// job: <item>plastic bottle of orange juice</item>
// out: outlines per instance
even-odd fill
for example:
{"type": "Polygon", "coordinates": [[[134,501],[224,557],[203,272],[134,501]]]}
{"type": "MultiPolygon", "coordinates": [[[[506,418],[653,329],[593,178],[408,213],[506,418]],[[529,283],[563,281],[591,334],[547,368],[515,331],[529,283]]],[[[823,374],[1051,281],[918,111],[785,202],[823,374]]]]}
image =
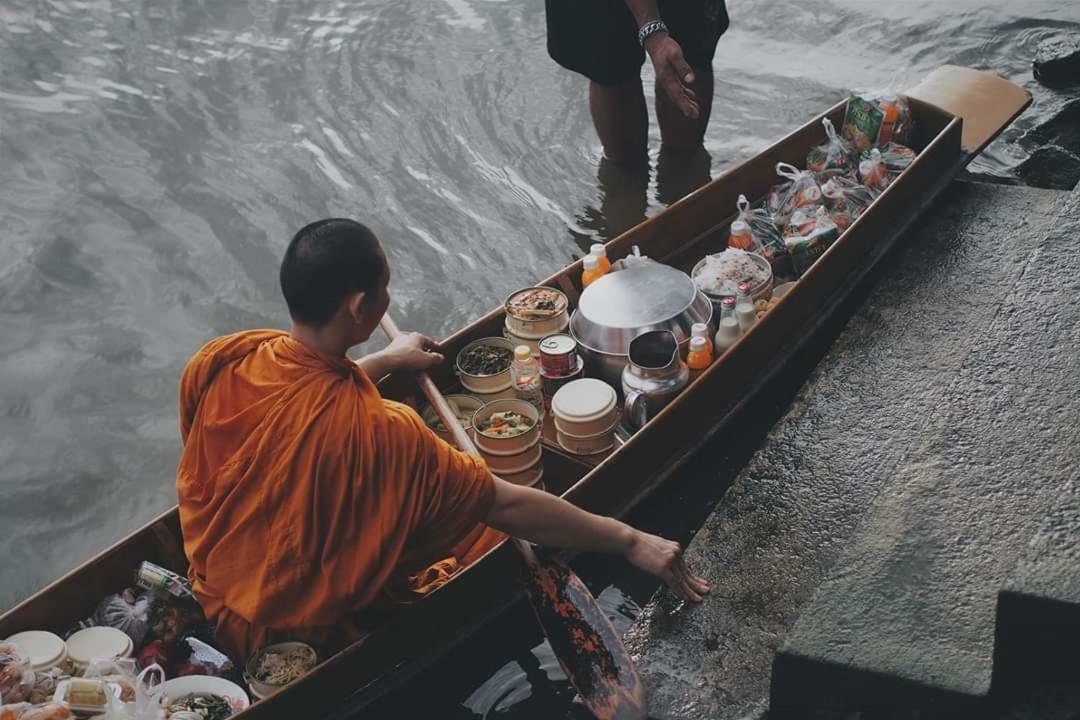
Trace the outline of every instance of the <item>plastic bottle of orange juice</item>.
{"type": "Polygon", "coordinates": [[[587,287],[593,282],[605,274],[599,266],[599,260],[595,255],[589,254],[583,260],[583,270],[582,281],[583,287],[587,287]]]}
{"type": "Polygon", "coordinates": [[[605,274],[611,271],[612,265],[606,254],[606,248],[604,244],[600,243],[595,243],[590,246],[590,254],[595,255],[598,259],[598,266],[603,272],[605,274]]]}
{"type": "Polygon", "coordinates": [[[754,248],[754,243],[752,233],[748,223],[742,220],[737,220],[731,223],[728,242],[727,246],[751,252],[754,248]]]}
{"type": "Polygon", "coordinates": [[[711,348],[711,344],[705,337],[691,337],[689,352],[686,361],[689,369],[694,370],[701,370],[706,369],[712,364],[713,360],[711,348]]]}

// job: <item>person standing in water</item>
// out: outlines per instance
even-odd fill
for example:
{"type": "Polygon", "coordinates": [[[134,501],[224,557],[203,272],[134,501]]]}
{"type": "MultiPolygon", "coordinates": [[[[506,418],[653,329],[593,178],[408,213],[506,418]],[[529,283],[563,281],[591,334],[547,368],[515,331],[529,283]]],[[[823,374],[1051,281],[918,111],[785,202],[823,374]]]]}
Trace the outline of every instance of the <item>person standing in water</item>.
{"type": "Polygon", "coordinates": [[[623,167],[639,167],[647,163],[648,114],[641,78],[641,69],[646,53],[651,58],[656,78],[656,112],[664,150],[692,155],[701,148],[713,100],[713,75],[711,65],[717,42],[730,24],[724,0],[546,0],[548,54],[560,65],[590,79],[589,102],[593,122],[607,159],[623,167]]]}

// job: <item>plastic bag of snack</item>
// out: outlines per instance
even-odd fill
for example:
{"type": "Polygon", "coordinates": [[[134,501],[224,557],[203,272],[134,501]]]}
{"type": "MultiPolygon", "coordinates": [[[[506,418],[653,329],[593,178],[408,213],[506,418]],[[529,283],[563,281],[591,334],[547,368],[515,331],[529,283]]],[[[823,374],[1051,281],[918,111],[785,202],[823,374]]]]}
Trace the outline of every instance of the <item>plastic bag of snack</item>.
{"type": "MultiPolygon", "coordinates": [[[[782,235],[772,215],[763,203],[757,207],[752,207],[749,201],[745,195],[740,195],[737,201],[738,219],[747,225],[753,237],[756,252],[771,261],[776,257],[786,253],[783,243],[782,235]]],[[[736,247],[732,245],[729,239],[729,246],[736,247]]]]}
{"type": "Polygon", "coordinates": [[[31,703],[38,704],[46,702],[52,699],[60,682],[72,675],[67,669],[60,667],[54,667],[47,670],[34,671],[34,682],[29,699],[31,703]]]}
{"type": "MultiPolygon", "coordinates": [[[[902,172],[914,161],[916,154],[911,148],[895,143],[887,143],[876,149],[880,152],[880,157],[890,175],[894,177],[902,172]]],[[[860,160],[870,160],[873,150],[869,150],[861,154],[860,160]]]]}
{"type": "Polygon", "coordinates": [[[779,226],[785,225],[789,216],[799,207],[819,205],[822,201],[821,191],[813,172],[798,169],[789,163],[779,162],[776,166],[776,174],[788,180],[770,189],[767,206],[779,226]]]}
{"type": "Polygon", "coordinates": [[[879,194],[877,190],[845,177],[834,177],[823,183],[821,187],[829,215],[842,232],[849,226],[860,216],[879,194]]]}
{"type": "Polygon", "coordinates": [[[0,642],[0,704],[16,704],[28,700],[31,696],[34,680],[34,675],[29,657],[23,654],[22,650],[15,643],[0,642]]]}
{"type": "Polygon", "coordinates": [[[884,95],[879,97],[869,96],[852,96],[848,102],[841,134],[857,151],[862,152],[874,146],[893,142],[904,143],[910,136],[913,125],[910,107],[906,99],[899,95],[884,95]]]}
{"type": "Polygon", "coordinates": [[[120,594],[110,595],[104,598],[97,607],[93,616],[96,624],[110,627],[121,630],[130,637],[135,647],[139,647],[146,637],[149,626],[149,618],[151,610],[151,598],[145,594],[138,597],[129,589],[120,594]]]}
{"type": "Polygon", "coordinates": [[[807,168],[815,173],[834,172],[838,173],[851,174],[857,165],[858,154],[849,142],[839,135],[830,119],[825,117],[822,122],[826,133],[827,139],[825,143],[812,149],[807,156],[807,168]]]}
{"type": "Polygon", "coordinates": [[[839,229],[836,224],[829,216],[824,207],[819,207],[814,216],[814,223],[805,234],[796,235],[785,238],[785,243],[791,256],[793,267],[797,275],[805,273],[839,236],[839,229]]]}
{"type": "Polygon", "coordinates": [[[0,704],[0,720],[20,720],[25,713],[33,707],[32,703],[26,702],[17,703],[8,705],[0,704]]]}
{"type": "Polygon", "coordinates": [[[888,187],[892,180],[884,163],[880,152],[876,147],[870,150],[868,159],[861,160],[859,166],[859,180],[868,187],[880,191],[888,187]]]}
{"type": "Polygon", "coordinates": [[[99,679],[118,689],[118,696],[122,702],[134,702],[136,692],[136,683],[137,661],[133,658],[92,659],[82,676],[87,679],[99,679]]]}
{"type": "Polygon", "coordinates": [[[17,720],[68,720],[75,717],[71,710],[58,703],[51,702],[46,704],[34,706],[17,716],[17,720]]]}

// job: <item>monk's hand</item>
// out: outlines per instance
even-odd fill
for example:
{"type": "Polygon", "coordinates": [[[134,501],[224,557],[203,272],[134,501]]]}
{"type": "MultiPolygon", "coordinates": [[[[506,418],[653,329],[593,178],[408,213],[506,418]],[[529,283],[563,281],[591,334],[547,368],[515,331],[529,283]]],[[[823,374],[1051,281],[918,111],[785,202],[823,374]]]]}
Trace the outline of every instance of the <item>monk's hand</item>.
{"type": "Polygon", "coordinates": [[[661,32],[649,36],[645,42],[645,48],[653,63],[658,86],[687,118],[696,119],[700,112],[695,93],[691,88],[694,81],[693,71],[685,59],[680,45],[666,33],[661,32]]]}
{"type": "Polygon", "coordinates": [[[678,543],[647,533],[636,531],[626,554],[626,558],[632,565],[662,579],[679,598],[696,603],[701,602],[710,589],[708,582],[690,571],[686,565],[682,549],[678,543]]]}
{"type": "Polygon", "coordinates": [[[440,364],[444,361],[439,344],[428,336],[414,332],[400,333],[382,352],[389,366],[389,372],[407,370],[426,370],[440,364]]]}

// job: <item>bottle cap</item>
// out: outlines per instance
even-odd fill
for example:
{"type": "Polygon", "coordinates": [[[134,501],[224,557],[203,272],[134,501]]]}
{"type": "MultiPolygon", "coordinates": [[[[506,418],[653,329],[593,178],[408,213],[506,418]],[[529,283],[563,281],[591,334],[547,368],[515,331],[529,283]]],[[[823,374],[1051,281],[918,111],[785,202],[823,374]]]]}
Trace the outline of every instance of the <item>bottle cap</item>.
{"type": "Polygon", "coordinates": [[[737,288],[737,293],[745,295],[749,295],[751,291],[751,284],[745,280],[738,283],[737,288]]]}
{"type": "Polygon", "coordinates": [[[532,357],[532,353],[529,347],[525,345],[519,345],[515,347],[514,355],[516,360],[523,361],[529,361],[532,357]]]}
{"type": "Polygon", "coordinates": [[[606,257],[606,248],[604,244],[600,243],[590,245],[590,254],[594,255],[598,257],[606,257]]]}
{"type": "Polygon", "coordinates": [[[691,330],[691,337],[700,337],[705,338],[708,333],[708,328],[707,324],[703,323],[693,323],[691,330]]]}
{"type": "Polygon", "coordinates": [[[721,303],[723,310],[734,310],[736,302],[735,297],[727,296],[722,298],[721,303]]]}
{"type": "Polygon", "coordinates": [[[730,230],[731,234],[741,235],[749,233],[750,230],[748,225],[745,221],[739,220],[735,220],[731,225],[730,230]]]}
{"type": "Polygon", "coordinates": [[[875,164],[881,162],[881,158],[882,159],[880,150],[877,148],[873,148],[870,153],[871,157],[871,161],[875,163],[875,164]]]}
{"type": "Polygon", "coordinates": [[[866,178],[872,175],[874,168],[873,162],[870,160],[862,160],[859,165],[859,173],[861,177],[866,178]]]}
{"type": "Polygon", "coordinates": [[[583,260],[583,265],[586,270],[590,269],[594,269],[598,267],[599,262],[597,256],[590,254],[585,256],[583,260]]]}
{"type": "Polygon", "coordinates": [[[690,351],[695,352],[700,352],[705,350],[707,341],[705,337],[697,336],[691,337],[690,346],[690,351]]]}

